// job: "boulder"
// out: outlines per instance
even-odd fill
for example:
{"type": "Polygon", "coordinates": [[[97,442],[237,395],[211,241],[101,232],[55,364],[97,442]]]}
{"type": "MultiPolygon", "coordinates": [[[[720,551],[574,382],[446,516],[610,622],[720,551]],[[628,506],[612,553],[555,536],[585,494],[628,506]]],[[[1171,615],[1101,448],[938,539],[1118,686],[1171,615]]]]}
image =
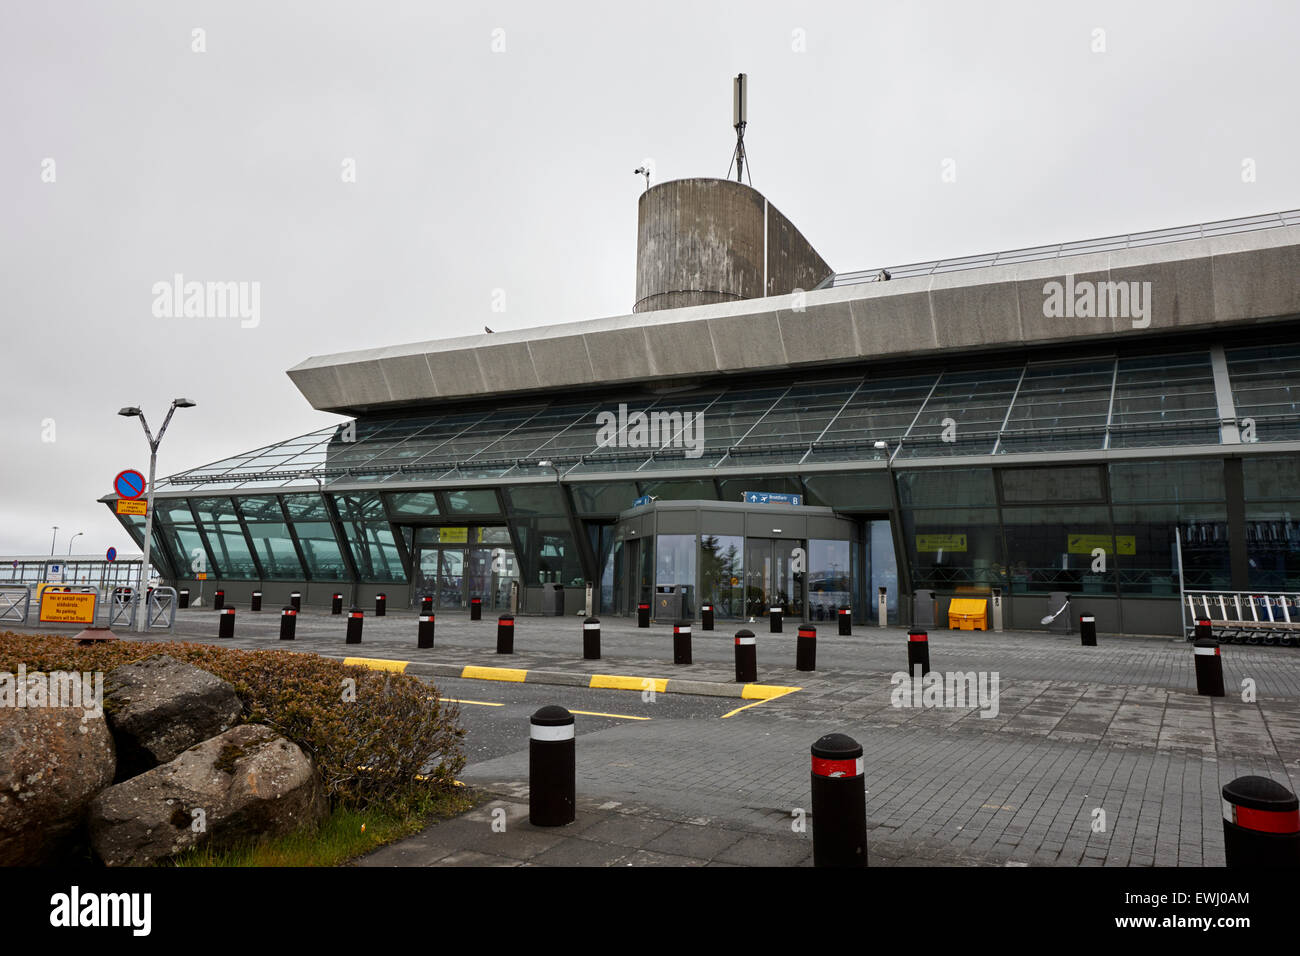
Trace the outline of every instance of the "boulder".
{"type": "Polygon", "coordinates": [[[117,781],[123,780],[173,759],[188,748],[222,733],[236,724],[242,712],[242,706],[232,686],[214,675],[165,655],[159,655],[117,667],[106,676],[104,708],[117,745],[118,763],[117,781]]]}
{"type": "MultiPolygon", "coordinates": [[[[114,743],[101,711],[65,706],[0,706],[0,866],[36,865],[63,862],[84,843],[82,829],[91,799],[112,782],[116,765],[114,743]]],[[[27,682],[45,680],[45,675],[32,675],[27,682]]]]}
{"type": "Polygon", "coordinates": [[[328,803],[322,782],[309,757],[296,745],[262,725],[239,725],[178,755],[174,760],[106,789],[92,801],[89,813],[89,836],[96,855],[107,865],[148,865],[193,846],[209,843],[217,850],[235,843],[284,834],[304,825],[317,825],[327,814],[328,803]]]}

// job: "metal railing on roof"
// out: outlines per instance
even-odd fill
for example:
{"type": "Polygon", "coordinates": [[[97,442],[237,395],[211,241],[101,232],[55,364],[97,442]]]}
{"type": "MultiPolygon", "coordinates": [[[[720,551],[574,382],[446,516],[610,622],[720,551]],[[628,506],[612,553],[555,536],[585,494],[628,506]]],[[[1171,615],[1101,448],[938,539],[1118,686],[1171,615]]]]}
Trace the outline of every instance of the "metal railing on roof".
{"type": "Polygon", "coordinates": [[[992,253],[834,274],[819,284],[818,289],[966,270],[1028,261],[1049,259],[1199,239],[1215,236],[1256,231],[1300,224],[1300,209],[1281,212],[1101,238],[1018,249],[992,253]]]}

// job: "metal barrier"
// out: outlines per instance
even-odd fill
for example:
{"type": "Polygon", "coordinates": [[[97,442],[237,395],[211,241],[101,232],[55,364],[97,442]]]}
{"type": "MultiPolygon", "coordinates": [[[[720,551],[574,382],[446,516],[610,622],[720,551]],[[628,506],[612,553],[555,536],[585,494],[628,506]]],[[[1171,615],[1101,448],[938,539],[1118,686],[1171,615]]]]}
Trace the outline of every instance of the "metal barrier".
{"type": "Polygon", "coordinates": [[[29,587],[6,587],[0,588],[0,622],[26,624],[30,612],[31,596],[31,591],[29,587]]]}
{"type": "Polygon", "coordinates": [[[1212,634],[1221,642],[1292,646],[1300,646],[1300,593],[1209,591],[1185,592],[1185,600],[1191,616],[1191,623],[1187,630],[1188,639],[1192,640],[1197,620],[1210,620],[1212,634]]]}
{"type": "Polygon", "coordinates": [[[153,589],[149,597],[147,612],[146,631],[156,628],[171,629],[174,624],[177,605],[177,589],[170,587],[158,587],[153,589]]]}
{"type": "Polygon", "coordinates": [[[134,610],[136,598],[134,589],[126,588],[114,588],[106,604],[107,610],[107,618],[106,625],[111,628],[116,625],[129,627],[134,619],[134,610]],[[130,595],[123,593],[125,591],[131,591],[130,595]]]}

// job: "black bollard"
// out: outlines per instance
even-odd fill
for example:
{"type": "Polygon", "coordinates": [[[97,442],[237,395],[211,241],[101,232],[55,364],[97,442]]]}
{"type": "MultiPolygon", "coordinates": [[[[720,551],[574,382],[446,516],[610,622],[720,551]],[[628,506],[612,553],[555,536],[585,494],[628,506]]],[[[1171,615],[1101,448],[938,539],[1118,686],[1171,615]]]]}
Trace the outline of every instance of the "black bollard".
{"type": "Polygon", "coordinates": [[[332,594],[331,613],[333,615],[341,615],[342,613],[343,594],[339,593],[332,594]]]}
{"type": "Polygon", "coordinates": [[[691,632],[690,623],[686,621],[678,621],[673,627],[673,644],[674,664],[688,665],[692,663],[691,646],[691,632]]]}
{"type": "Polygon", "coordinates": [[[714,630],[714,609],[712,604],[704,604],[701,609],[702,631],[710,631],[714,630]]]}
{"type": "Polygon", "coordinates": [[[536,826],[560,826],[573,822],[576,817],[576,758],[574,717],[566,708],[549,704],[535,712],[530,720],[529,761],[529,822],[536,826]]]}
{"type": "Polygon", "coordinates": [[[262,600],[263,592],[259,590],[252,592],[251,598],[250,609],[255,612],[260,612],[262,608],[262,600]]]}
{"type": "Polygon", "coordinates": [[[801,671],[816,671],[816,627],[811,625],[800,625],[798,629],[798,636],[796,648],[796,670],[801,671]]]}
{"type": "Polygon", "coordinates": [[[1225,696],[1220,647],[1218,642],[1212,639],[1199,639],[1194,642],[1195,668],[1198,695],[1220,697],[1225,696]]]}
{"type": "Polygon", "coordinates": [[[431,613],[419,616],[417,636],[417,646],[421,649],[429,649],[434,646],[435,628],[435,616],[431,613]]]}
{"type": "Polygon", "coordinates": [[[841,607],[838,612],[838,632],[839,636],[851,636],[852,630],[851,609],[847,607],[841,607]]]}
{"type": "Polygon", "coordinates": [[[386,616],[386,593],[381,593],[376,595],[375,608],[375,616],[386,616]]]}
{"type": "Polygon", "coordinates": [[[1271,779],[1259,776],[1244,776],[1235,779],[1222,788],[1225,863],[1228,868],[1300,868],[1300,801],[1287,787],[1271,779]]]}
{"type": "Polygon", "coordinates": [[[783,608],[779,606],[769,607],[770,633],[782,633],[783,613],[783,608]]]}
{"type": "Polygon", "coordinates": [[[224,590],[218,590],[214,593],[213,604],[214,610],[220,611],[224,609],[224,603],[225,594],[224,590]]]}
{"type": "Polygon", "coordinates": [[[187,609],[189,606],[189,601],[190,591],[186,588],[178,589],[177,605],[179,609],[187,609]]]}
{"type": "Polygon", "coordinates": [[[1213,640],[1212,625],[1210,620],[1206,619],[1200,619],[1196,622],[1194,636],[1195,640],[1213,640]]]}
{"type": "Polygon", "coordinates": [[[915,676],[917,666],[921,668],[920,674],[922,678],[930,669],[928,634],[924,629],[910,628],[908,634],[908,659],[909,675],[915,676]]]}
{"type": "Polygon", "coordinates": [[[752,631],[744,629],[737,632],[734,639],[735,675],[736,682],[753,682],[757,680],[756,665],[756,638],[752,631]]]}
{"type": "Polygon", "coordinates": [[[282,607],[279,640],[294,640],[296,631],[296,619],[299,612],[290,605],[282,607]]]}
{"type": "Polygon", "coordinates": [[[350,609],[347,618],[345,644],[358,644],[362,642],[363,621],[364,617],[363,613],[359,607],[353,605],[350,609]]]}
{"type": "Polygon", "coordinates": [[[234,634],[235,614],[235,608],[231,607],[229,608],[223,608],[219,613],[219,625],[218,638],[225,639],[233,638],[234,634]]]}
{"type": "Polygon", "coordinates": [[[510,614],[501,614],[498,620],[497,643],[497,654],[512,654],[514,641],[514,616],[510,614]]]}
{"type": "Polygon", "coordinates": [[[301,611],[301,592],[297,591],[290,592],[290,606],[296,611],[301,611]]]}
{"type": "Polygon", "coordinates": [[[430,595],[424,595],[421,599],[420,615],[429,615],[433,614],[433,597],[430,595]]]}
{"type": "Polygon", "coordinates": [[[600,620],[594,617],[589,617],[584,620],[583,629],[583,658],[589,660],[597,660],[601,658],[600,620]]]}
{"type": "Polygon", "coordinates": [[[866,867],[868,858],[866,828],[863,748],[852,738],[842,734],[829,734],[816,741],[811,747],[812,759],[811,784],[814,867],[866,867]]]}
{"type": "Polygon", "coordinates": [[[470,602],[470,621],[477,621],[481,620],[482,606],[482,600],[479,598],[472,598],[470,602]]]}
{"type": "Polygon", "coordinates": [[[637,607],[637,624],[638,628],[648,628],[650,617],[650,605],[647,603],[639,603],[637,607]]]}
{"type": "Polygon", "coordinates": [[[1097,646],[1095,616],[1091,615],[1080,615],[1080,622],[1081,646],[1097,646]]]}

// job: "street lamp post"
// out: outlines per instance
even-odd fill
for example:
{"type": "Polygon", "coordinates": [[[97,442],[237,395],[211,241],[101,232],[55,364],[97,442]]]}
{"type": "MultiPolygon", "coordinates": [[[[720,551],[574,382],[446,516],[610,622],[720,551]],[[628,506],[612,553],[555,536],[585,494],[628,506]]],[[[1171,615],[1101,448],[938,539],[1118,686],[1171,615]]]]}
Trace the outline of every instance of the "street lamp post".
{"type": "Polygon", "coordinates": [[[58,526],[52,526],[53,532],[50,556],[54,556],[55,544],[57,538],[57,534],[58,526]]]}
{"type": "Polygon", "coordinates": [[[137,407],[124,407],[118,411],[121,416],[139,418],[151,451],[146,497],[146,519],[144,532],[142,561],[131,613],[131,630],[146,631],[148,627],[148,613],[145,607],[143,620],[139,617],[140,607],[146,599],[154,509],[154,486],[157,452],[164,434],[176,409],[194,407],[196,403],[183,398],[173,400],[157,437],[153,437],[142,410],[137,407]]]}
{"type": "Polygon", "coordinates": [[[68,555],[70,556],[72,552],[72,547],[76,537],[84,535],[84,532],[78,532],[72,536],[69,542],[68,555]]]}

